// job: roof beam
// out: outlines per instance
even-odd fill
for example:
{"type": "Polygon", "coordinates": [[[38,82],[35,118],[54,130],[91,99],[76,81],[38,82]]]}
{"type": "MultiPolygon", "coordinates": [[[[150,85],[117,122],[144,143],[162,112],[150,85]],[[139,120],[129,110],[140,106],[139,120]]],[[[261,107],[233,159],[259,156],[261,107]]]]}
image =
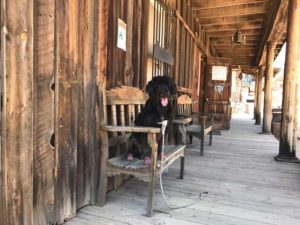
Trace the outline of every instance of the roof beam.
{"type": "MultiPolygon", "coordinates": [[[[217,40],[209,42],[214,46],[226,46],[231,45],[232,47],[232,41],[230,40],[217,40]]],[[[256,40],[246,40],[246,43],[242,46],[258,46],[259,42],[256,40]]]]}
{"type": "Polygon", "coordinates": [[[201,10],[196,9],[194,10],[196,14],[196,15],[199,19],[204,18],[210,18],[229,17],[247,15],[255,15],[263,13],[266,13],[266,3],[264,2],[262,3],[252,4],[248,5],[238,6],[227,7],[219,8],[214,8],[207,10],[206,8],[205,10],[199,9],[201,10]]]}
{"type": "Polygon", "coordinates": [[[261,21],[257,21],[253,22],[251,21],[252,22],[239,23],[223,25],[206,26],[204,24],[204,29],[206,32],[213,31],[235,31],[238,29],[244,30],[255,29],[259,29],[263,28],[263,22],[261,21]]]}
{"type": "MultiPolygon", "coordinates": [[[[232,35],[230,36],[224,36],[210,37],[210,42],[217,41],[221,41],[225,40],[223,41],[227,40],[231,41],[231,39],[232,35]]],[[[261,36],[259,35],[255,35],[247,36],[246,34],[246,44],[247,42],[247,41],[251,41],[256,40],[261,36]]]]}
{"type": "MultiPolygon", "coordinates": [[[[210,37],[231,37],[233,36],[235,31],[210,31],[205,33],[210,37]]],[[[246,41],[248,36],[254,36],[261,35],[261,29],[254,29],[250,30],[247,30],[249,31],[243,30],[241,30],[242,34],[246,37],[246,41]]]]}
{"type": "Polygon", "coordinates": [[[196,0],[192,0],[191,4],[193,8],[202,9],[207,9],[223,7],[234,6],[239,6],[247,4],[247,5],[251,4],[260,3],[264,1],[262,0],[226,0],[228,1],[220,0],[201,0],[203,1],[196,0]]]}
{"type": "Polygon", "coordinates": [[[258,14],[250,15],[242,15],[237,18],[238,17],[231,17],[225,16],[221,17],[209,18],[201,18],[197,17],[197,19],[201,25],[207,26],[211,26],[223,24],[223,25],[237,23],[244,23],[248,21],[264,21],[265,18],[263,13],[256,13],[258,14]]]}
{"type": "Polygon", "coordinates": [[[269,15],[268,21],[266,26],[265,31],[260,42],[257,55],[256,62],[257,65],[262,65],[264,60],[263,58],[264,52],[264,48],[267,42],[273,40],[271,41],[276,41],[281,39],[285,32],[284,31],[284,25],[287,21],[287,14],[288,0],[275,0],[271,2],[273,2],[273,6],[269,15]],[[278,28],[279,25],[279,30],[278,28]]]}

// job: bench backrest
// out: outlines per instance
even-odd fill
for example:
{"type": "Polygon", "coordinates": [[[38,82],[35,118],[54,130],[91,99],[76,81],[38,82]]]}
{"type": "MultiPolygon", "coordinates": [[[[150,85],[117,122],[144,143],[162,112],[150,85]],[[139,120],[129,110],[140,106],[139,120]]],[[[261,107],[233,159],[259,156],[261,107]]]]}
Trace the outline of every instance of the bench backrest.
{"type": "MultiPolygon", "coordinates": [[[[145,103],[148,98],[147,94],[138,88],[134,87],[124,86],[120,86],[122,87],[117,87],[106,91],[106,99],[107,121],[106,125],[113,125],[130,126],[134,125],[134,121],[136,117],[141,110],[145,103]]],[[[126,142],[130,134],[122,133],[112,132],[112,136],[109,140],[109,146],[113,146],[120,145],[126,142]]]]}
{"type": "Polygon", "coordinates": [[[177,98],[177,117],[190,117],[192,114],[192,104],[193,102],[189,95],[182,95],[181,96],[177,98]]]}

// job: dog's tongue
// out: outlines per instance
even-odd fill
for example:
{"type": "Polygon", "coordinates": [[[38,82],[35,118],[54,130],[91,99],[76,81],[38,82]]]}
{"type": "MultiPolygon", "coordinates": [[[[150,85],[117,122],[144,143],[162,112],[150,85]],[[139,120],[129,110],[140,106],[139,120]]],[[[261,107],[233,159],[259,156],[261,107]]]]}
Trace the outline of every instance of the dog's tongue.
{"type": "Polygon", "coordinates": [[[164,106],[164,107],[168,105],[168,98],[166,97],[164,98],[162,98],[161,101],[162,106],[164,106]]]}

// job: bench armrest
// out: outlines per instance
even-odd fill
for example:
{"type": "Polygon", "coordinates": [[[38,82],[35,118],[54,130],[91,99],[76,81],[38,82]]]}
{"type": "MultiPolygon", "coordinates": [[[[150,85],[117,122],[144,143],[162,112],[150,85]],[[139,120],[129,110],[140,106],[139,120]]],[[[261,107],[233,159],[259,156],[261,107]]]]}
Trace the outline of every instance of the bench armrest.
{"type": "Polygon", "coordinates": [[[174,124],[183,125],[181,124],[185,125],[190,123],[191,121],[192,123],[192,118],[184,118],[182,119],[174,119],[173,122],[174,124]]]}
{"type": "Polygon", "coordinates": [[[99,128],[106,131],[115,132],[134,132],[151,133],[160,133],[161,131],[161,129],[156,127],[148,127],[130,126],[118,126],[108,125],[104,125],[99,128]]]}

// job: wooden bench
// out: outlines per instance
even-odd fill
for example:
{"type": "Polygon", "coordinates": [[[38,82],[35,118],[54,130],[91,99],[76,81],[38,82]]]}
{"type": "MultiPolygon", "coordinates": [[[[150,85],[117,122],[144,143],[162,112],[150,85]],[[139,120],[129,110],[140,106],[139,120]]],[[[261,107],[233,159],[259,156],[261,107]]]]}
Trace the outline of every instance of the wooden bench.
{"type": "Polygon", "coordinates": [[[212,145],[213,120],[213,117],[209,118],[208,116],[202,115],[198,113],[193,113],[192,110],[192,106],[193,102],[191,98],[187,95],[181,95],[177,100],[177,119],[173,121],[175,122],[173,123],[179,123],[183,124],[181,133],[184,133],[185,137],[188,136],[191,144],[193,136],[198,138],[199,140],[200,138],[200,155],[203,156],[204,152],[204,143],[205,135],[209,134],[209,145],[212,145]]]}
{"type": "Polygon", "coordinates": [[[140,112],[148,97],[146,93],[137,88],[124,86],[105,91],[105,86],[99,85],[99,100],[102,105],[100,108],[100,117],[102,113],[100,134],[101,142],[101,173],[100,178],[99,201],[101,206],[105,205],[105,200],[107,189],[107,178],[122,174],[131,175],[142,181],[149,182],[149,188],[147,212],[147,216],[151,217],[153,213],[153,202],[155,187],[155,178],[160,175],[161,167],[164,169],[170,166],[176,159],[181,158],[180,173],[180,178],[183,179],[184,159],[184,155],[185,145],[165,145],[165,156],[163,161],[157,160],[157,153],[158,145],[155,136],[161,132],[160,128],[134,126],[134,120],[136,115],[140,112]],[[148,142],[152,150],[152,165],[145,166],[143,160],[135,159],[132,161],[127,161],[126,152],[121,150],[129,147],[128,140],[129,137],[132,132],[140,132],[147,133],[148,137],[148,142]],[[110,157],[112,148],[116,151],[116,156],[110,157]]]}

